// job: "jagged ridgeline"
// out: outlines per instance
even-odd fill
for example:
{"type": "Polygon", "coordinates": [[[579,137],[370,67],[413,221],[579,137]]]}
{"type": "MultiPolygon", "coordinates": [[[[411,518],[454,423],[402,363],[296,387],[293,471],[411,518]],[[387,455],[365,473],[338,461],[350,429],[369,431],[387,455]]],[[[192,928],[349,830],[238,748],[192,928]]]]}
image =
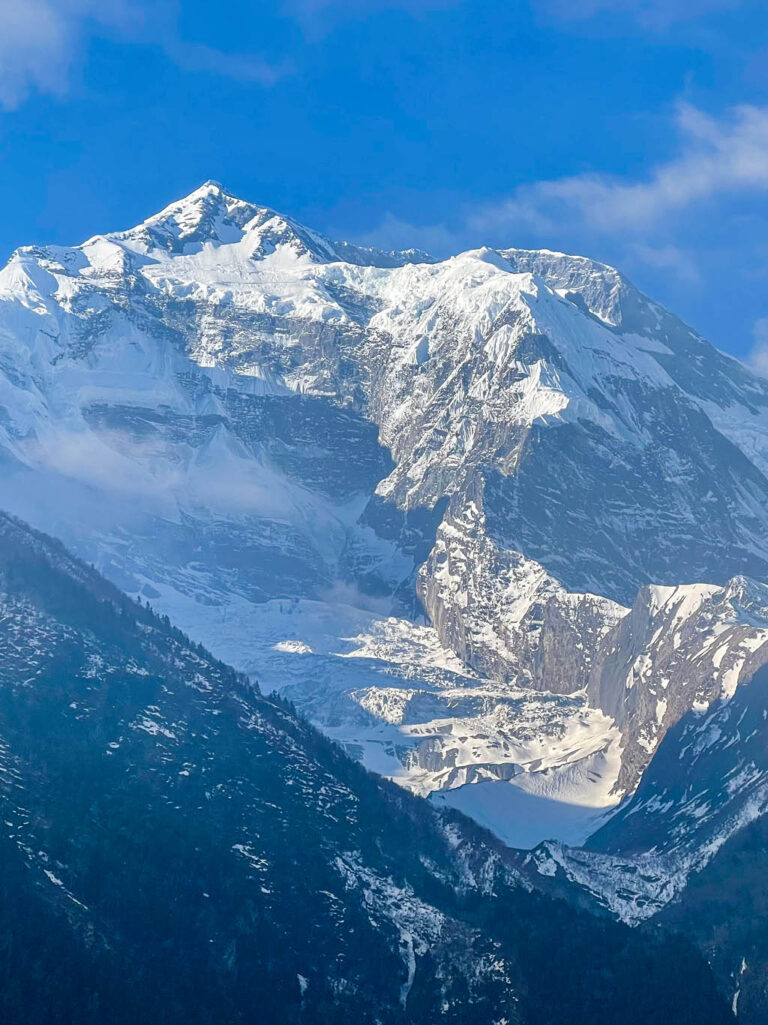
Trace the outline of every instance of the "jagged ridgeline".
{"type": "Polygon", "coordinates": [[[30,1025],[157,1023],[367,1022],[564,1023],[719,1023],[728,1020],[705,961],[685,943],[653,930],[645,935],[529,891],[492,838],[455,813],[440,814],[427,803],[367,773],[277,698],[268,698],[144,606],[131,601],[56,543],[7,516],[0,516],[0,797],[4,827],[0,845],[0,1019],[30,1025]]]}

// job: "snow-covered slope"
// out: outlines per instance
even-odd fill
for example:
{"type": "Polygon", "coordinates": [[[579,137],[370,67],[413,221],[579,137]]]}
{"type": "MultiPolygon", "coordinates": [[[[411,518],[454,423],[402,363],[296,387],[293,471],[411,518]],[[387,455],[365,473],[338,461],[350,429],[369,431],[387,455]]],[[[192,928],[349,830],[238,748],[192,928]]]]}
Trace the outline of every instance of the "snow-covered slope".
{"type": "Polygon", "coordinates": [[[378,770],[423,793],[436,790],[516,843],[584,837],[598,815],[633,787],[665,731],[691,707],[731,688],[761,662],[764,611],[756,611],[748,632],[732,626],[732,606],[714,596],[735,575],[768,580],[768,384],[714,349],[608,267],[557,253],[480,249],[437,263],[419,252],[387,253],[330,241],[289,219],[209,184],[131,230],[93,238],[80,247],[21,249],[0,274],[0,504],[61,537],[128,592],[141,595],[238,667],[267,676],[317,723],[378,770]],[[521,799],[541,828],[517,833],[509,824],[521,799]],[[720,682],[710,686],[696,667],[716,640],[708,660],[720,682]],[[683,650],[667,639],[681,616],[686,622],[683,650]]]}

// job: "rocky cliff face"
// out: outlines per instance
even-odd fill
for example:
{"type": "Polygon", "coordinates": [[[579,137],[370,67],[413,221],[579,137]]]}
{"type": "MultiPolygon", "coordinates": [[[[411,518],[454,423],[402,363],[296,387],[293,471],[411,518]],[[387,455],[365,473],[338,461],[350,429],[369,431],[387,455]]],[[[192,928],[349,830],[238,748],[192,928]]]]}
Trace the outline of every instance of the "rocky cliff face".
{"type": "Polygon", "coordinates": [[[591,701],[613,718],[624,735],[624,756],[618,782],[626,791],[631,792],[663,735],[690,710],[702,711],[719,699],[731,699],[740,684],[751,679],[755,672],[768,661],[768,588],[739,576],[722,588],[710,585],[692,585],[674,588],[650,587],[642,588],[631,610],[606,635],[587,686],[591,701]]]}
{"type": "Polygon", "coordinates": [[[497,545],[488,534],[482,499],[479,495],[458,514],[452,507],[439,527],[433,548],[419,575],[419,594],[442,641],[484,675],[516,685],[570,695],[586,688],[603,638],[626,613],[624,606],[593,594],[569,592],[539,564],[517,552],[497,545]]]}

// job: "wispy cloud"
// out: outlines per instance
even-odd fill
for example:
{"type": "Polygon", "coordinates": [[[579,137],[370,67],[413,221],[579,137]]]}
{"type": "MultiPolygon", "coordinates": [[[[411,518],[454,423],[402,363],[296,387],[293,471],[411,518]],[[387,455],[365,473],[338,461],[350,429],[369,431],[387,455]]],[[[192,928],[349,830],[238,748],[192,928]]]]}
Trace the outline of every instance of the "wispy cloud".
{"type": "MultiPolygon", "coordinates": [[[[74,71],[81,62],[88,40],[97,35],[109,34],[131,43],[159,47],[174,64],[186,71],[213,74],[246,84],[251,83],[269,87],[295,71],[294,62],[264,54],[221,50],[200,42],[182,39],[177,26],[181,0],[55,0],[0,0],[0,109],[15,110],[34,93],[63,96],[68,92],[74,71]]],[[[395,8],[417,16],[432,9],[460,4],[466,0],[362,0],[358,4],[345,0],[284,0],[282,7],[286,17],[314,27],[332,16],[332,20],[364,17],[374,11],[395,8]]]]}
{"type": "Polygon", "coordinates": [[[653,30],[662,30],[682,21],[692,21],[717,12],[733,10],[749,5],[753,0],[540,0],[541,5],[551,14],[559,18],[572,21],[585,20],[601,15],[610,14],[626,15],[644,27],[653,30]]]}
{"type": "MultiPolygon", "coordinates": [[[[460,249],[462,234],[444,225],[415,225],[391,213],[387,213],[379,225],[368,233],[360,237],[359,242],[386,250],[395,250],[413,248],[419,249],[437,256],[446,256],[460,249]]],[[[339,237],[345,232],[335,232],[339,237]]]]}
{"type": "Polygon", "coordinates": [[[754,345],[747,359],[747,363],[754,370],[763,376],[768,377],[768,317],[763,317],[756,321],[753,329],[754,345]]]}
{"type": "Polygon", "coordinates": [[[380,11],[391,10],[400,10],[417,17],[430,11],[460,6],[469,0],[283,0],[283,9],[291,16],[303,19],[311,19],[319,15],[333,13],[344,17],[361,18],[380,11]]]}
{"type": "Polygon", "coordinates": [[[92,36],[107,34],[135,44],[160,47],[170,60],[184,70],[215,74],[241,82],[271,86],[292,70],[286,61],[273,62],[258,54],[222,51],[203,44],[187,42],[180,37],[177,27],[178,5],[172,0],[157,0],[152,6],[138,0],[0,0],[0,109],[15,110],[34,92],[62,96],[69,90],[73,70],[82,61],[84,48],[92,36]]]}
{"type": "Polygon", "coordinates": [[[628,255],[633,261],[637,261],[658,271],[662,271],[672,275],[681,282],[689,284],[697,284],[701,282],[702,276],[694,254],[689,251],[671,244],[664,244],[656,246],[647,244],[633,243],[628,247],[628,255]]]}
{"type": "Polygon", "coordinates": [[[126,30],[140,17],[139,8],[128,0],[2,0],[0,7],[0,105],[6,109],[16,109],[33,91],[60,94],[66,91],[70,72],[86,34],[96,27],[126,30]]]}
{"type": "Polygon", "coordinates": [[[644,176],[632,179],[598,173],[588,173],[519,185],[507,198],[458,209],[451,223],[415,225],[389,213],[367,241],[390,248],[418,246],[439,254],[484,244],[510,245],[522,237],[544,246],[579,246],[582,252],[619,244],[626,260],[674,274],[679,280],[695,284],[699,279],[696,252],[678,242],[685,232],[676,230],[675,216],[693,213],[700,219],[700,207],[743,194],[768,193],[768,107],[740,106],[717,118],[690,105],[680,103],[674,115],[679,137],[677,151],[671,158],[650,168],[644,176]]]}
{"type": "Polygon", "coordinates": [[[593,232],[609,234],[633,232],[641,235],[670,215],[725,194],[768,191],[768,107],[742,106],[717,119],[688,104],[680,104],[676,117],[680,140],[679,152],[670,160],[653,167],[642,180],[631,180],[595,173],[590,173],[521,185],[505,200],[486,207],[471,217],[471,225],[479,230],[503,225],[549,232],[586,223],[593,232]]]}
{"type": "Polygon", "coordinates": [[[257,55],[245,53],[229,53],[202,44],[185,42],[173,37],[164,45],[163,49],[173,62],[186,71],[216,74],[243,83],[254,83],[270,87],[292,72],[294,66],[288,61],[270,62],[257,55]]]}

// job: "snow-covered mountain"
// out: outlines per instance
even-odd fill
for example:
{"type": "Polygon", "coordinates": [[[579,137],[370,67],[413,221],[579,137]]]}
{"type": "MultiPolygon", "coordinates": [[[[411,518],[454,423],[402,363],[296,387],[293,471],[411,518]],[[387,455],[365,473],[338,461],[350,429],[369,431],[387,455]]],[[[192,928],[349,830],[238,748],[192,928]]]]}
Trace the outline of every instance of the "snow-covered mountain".
{"type": "Polygon", "coordinates": [[[557,253],[480,249],[439,262],[417,252],[387,253],[331,240],[209,183],[136,228],[92,239],[80,246],[21,249],[0,274],[0,448],[4,485],[0,504],[58,536],[131,595],[140,595],[221,657],[279,690],[369,767],[473,815],[513,845],[532,846],[545,837],[580,843],[638,780],[667,731],[687,713],[733,691],[768,659],[766,604],[735,599],[768,578],[768,383],[716,350],[607,266],[557,253]]]}

